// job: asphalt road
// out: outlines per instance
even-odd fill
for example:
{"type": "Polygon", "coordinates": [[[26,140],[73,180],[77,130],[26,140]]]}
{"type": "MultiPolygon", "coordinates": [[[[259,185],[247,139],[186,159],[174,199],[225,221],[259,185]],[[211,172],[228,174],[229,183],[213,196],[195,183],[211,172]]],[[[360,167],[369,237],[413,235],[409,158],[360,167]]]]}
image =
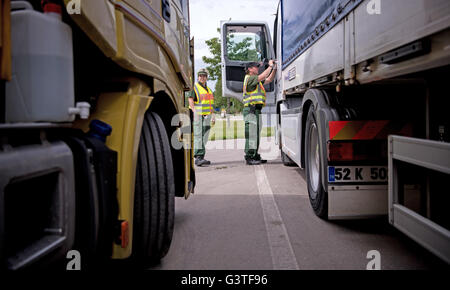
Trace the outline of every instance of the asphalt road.
{"type": "Polygon", "coordinates": [[[176,270],[250,270],[295,269],[306,270],[323,269],[348,269],[365,270],[371,259],[366,258],[369,251],[374,250],[380,252],[380,264],[382,270],[407,269],[448,269],[448,265],[443,262],[388,224],[387,219],[348,221],[325,221],[316,217],[310,206],[306,185],[304,171],[296,167],[286,167],[282,165],[278,150],[267,138],[262,145],[262,156],[270,160],[267,164],[259,166],[246,166],[243,160],[243,141],[213,142],[208,143],[206,159],[212,162],[212,166],[197,168],[197,182],[195,194],[187,200],[176,199],[175,229],[170,251],[163,261],[151,269],[176,270]]]}

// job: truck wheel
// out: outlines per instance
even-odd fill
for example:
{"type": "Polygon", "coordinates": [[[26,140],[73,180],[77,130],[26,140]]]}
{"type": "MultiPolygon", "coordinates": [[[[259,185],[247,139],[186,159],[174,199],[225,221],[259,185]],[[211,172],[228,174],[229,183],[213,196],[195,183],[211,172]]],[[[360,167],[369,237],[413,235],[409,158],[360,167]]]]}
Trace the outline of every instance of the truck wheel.
{"type": "Polygon", "coordinates": [[[155,112],[147,112],[145,117],[140,141],[136,175],[134,210],[133,235],[133,257],[140,262],[157,262],[167,254],[171,243],[174,226],[174,203],[175,193],[174,172],[169,140],[163,123],[160,117],[155,112]]]}
{"type": "Polygon", "coordinates": [[[306,144],[305,158],[306,162],[306,174],[310,203],[316,215],[322,218],[326,218],[328,209],[328,197],[326,192],[322,185],[322,163],[320,162],[322,149],[324,142],[319,137],[319,129],[317,122],[316,114],[312,106],[307,117],[305,138],[306,144]]]}

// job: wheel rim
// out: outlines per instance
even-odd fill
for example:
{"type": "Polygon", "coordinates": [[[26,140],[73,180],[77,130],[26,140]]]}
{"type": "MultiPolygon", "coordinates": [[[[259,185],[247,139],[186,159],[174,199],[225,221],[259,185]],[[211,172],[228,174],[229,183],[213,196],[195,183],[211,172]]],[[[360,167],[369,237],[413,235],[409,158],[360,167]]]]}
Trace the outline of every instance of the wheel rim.
{"type": "Polygon", "coordinates": [[[309,147],[309,152],[308,164],[310,183],[313,191],[311,194],[311,198],[315,199],[317,195],[319,185],[320,169],[319,147],[318,140],[318,135],[317,124],[313,123],[310,128],[309,141],[310,146],[309,147]]]}

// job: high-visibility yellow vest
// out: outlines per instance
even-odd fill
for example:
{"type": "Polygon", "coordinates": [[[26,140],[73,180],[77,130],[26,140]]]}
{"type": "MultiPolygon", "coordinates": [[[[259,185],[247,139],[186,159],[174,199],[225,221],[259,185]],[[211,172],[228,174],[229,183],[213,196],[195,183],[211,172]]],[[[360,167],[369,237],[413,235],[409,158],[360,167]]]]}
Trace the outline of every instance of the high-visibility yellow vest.
{"type": "Polygon", "coordinates": [[[246,90],[248,79],[251,75],[246,75],[244,80],[243,95],[243,102],[245,107],[252,105],[261,105],[265,106],[266,102],[266,92],[264,87],[262,83],[260,82],[255,90],[251,92],[247,92],[247,88],[246,90]]]}
{"type": "Polygon", "coordinates": [[[197,99],[195,102],[195,108],[196,112],[200,115],[209,115],[213,113],[214,97],[214,96],[212,92],[208,87],[206,91],[206,89],[202,87],[199,83],[195,83],[194,88],[195,93],[197,97],[197,99]]]}

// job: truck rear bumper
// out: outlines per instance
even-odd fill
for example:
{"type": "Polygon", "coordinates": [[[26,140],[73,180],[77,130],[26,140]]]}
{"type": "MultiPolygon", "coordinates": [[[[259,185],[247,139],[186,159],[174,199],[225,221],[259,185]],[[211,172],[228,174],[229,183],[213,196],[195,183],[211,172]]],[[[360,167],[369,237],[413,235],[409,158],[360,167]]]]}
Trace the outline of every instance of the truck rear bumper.
{"type": "Polygon", "coordinates": [[[330,220],[339,219],[358,219],[388,215],[388,185],[328,185],[328,217],[330,220]]]}

